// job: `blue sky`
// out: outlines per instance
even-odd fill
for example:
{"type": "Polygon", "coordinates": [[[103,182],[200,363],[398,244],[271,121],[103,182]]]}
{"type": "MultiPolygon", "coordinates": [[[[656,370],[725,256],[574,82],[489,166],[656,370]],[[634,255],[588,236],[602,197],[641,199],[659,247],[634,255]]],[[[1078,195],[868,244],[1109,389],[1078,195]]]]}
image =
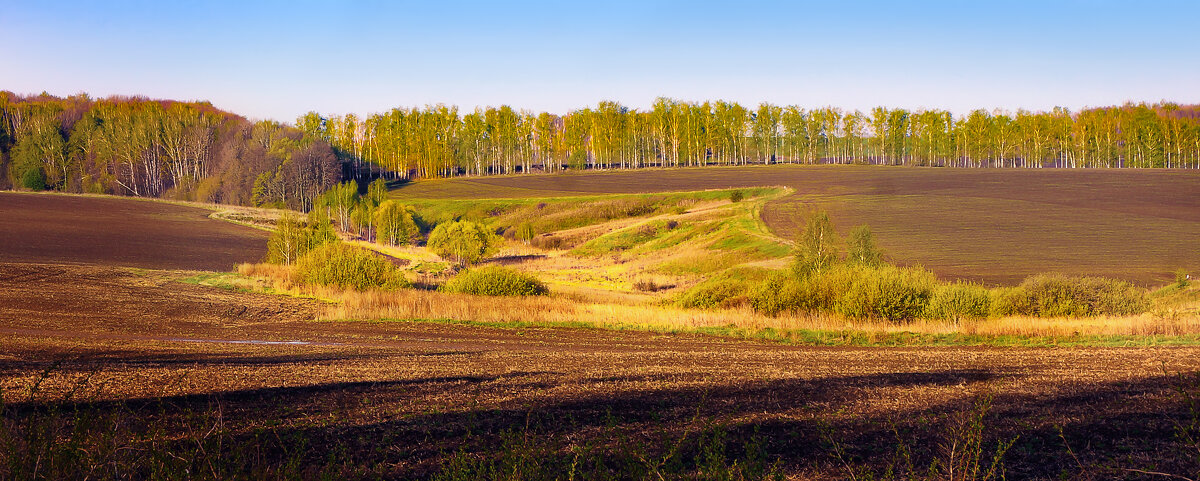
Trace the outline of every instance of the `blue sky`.
{"type": "Polygon", "coordinates": [[[659,95],[687,100],[724,99],[754,105],[761,101],[804,106],[942,108],[961,113],[980,107],[1043,110],[1058,105],[1070,108],[1158,100],[1200,104],[1200,41],[1195,38],[1200,1],[1109,1],[773,2],[408,2],[26,1],[0,0],[0,90],[68,95],[84,91],[95,96],[122,94],[188,100],[201,99],[252,118],[291,121],[304,111],[372,113],[396,107],[444,103],[464,108],[506,104],[519,108],[562,113],[607,99],[644,109],[659,95]]]}

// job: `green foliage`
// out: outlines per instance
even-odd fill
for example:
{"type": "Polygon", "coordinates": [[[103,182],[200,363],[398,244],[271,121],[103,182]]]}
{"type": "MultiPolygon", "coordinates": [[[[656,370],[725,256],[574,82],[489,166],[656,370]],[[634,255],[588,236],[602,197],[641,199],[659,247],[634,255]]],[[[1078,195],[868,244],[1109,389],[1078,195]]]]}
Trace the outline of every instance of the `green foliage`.
{"type": "Polygon", "coordinates": [[[268,240],[268,251],[266,262],[287,265],[291,265],[300,259],[305,253],[318,246],[328,242],[334,242],[336,238],[331,230],[327,228],[304,226],[296,215],[290,212],[284,212],[276,223],[276,228],[268,240]]]}
{"type": "Polygon", "coordinates": [[[354,233],[363,238],[369,240],[373,238],[375,223],[374,209],[366,201],[355,204],[351,211],[350,218],[354,233]]]}
{"type": "Polygon", "coordinates": [[[410,207],[401,204],[393,200],[386,200],[376,209],[374,215],[376,230],[376,242],[385,245],[407,245],[415,241],[420,234],[419,228],[414,218],[414,214],[410,207]]]}
{"type": "Polygon", "coordinates": [[[729,308],[747,304],[751,293],[761,282],[767,278],[769,271],[759,268],[734,268],[694,286],[687,290],[675,300],[675,304],[681,307],[706,309],[717,308],[729,308]]]}
{"type": "Polygon", "coordinates": [[[1181,289],[1189,286],[1190,280],[1190,275],[1187,270],[1181,268],[1174,271],[1175,282],[1176,286],[1181,289]]]}
{"type": "Polygon", "coordinates": [[[19,179],[19,185],[24,188],[36,191],[46,190],[46,181],[44,173],[40,167],[29,167],[24,170],[19,179]]]}
{"type": "Polygon", "coordinates": [[[848,288],[837,302],[835,311],[849,318],[867,319],[884,319],[895,322],[917,318],[925,311],[937,282],[933,274],[923,269],[915,268],[900,268],[892,266],[883,266],[874,268],[846,268],[844,272],[853,272],[848,288]]]}
{"type": "Polygon", "coordinates": [[[351,181],[335,185],[318,197],[314,204],[314,209],[323,209],[328,217],[337,224],[342,231],[350,231],[352,224],[352,218],[355,207],[359,204],[358,189],[358,184],[351,181]]]}
{"type": "Polygon", "coordinates": [[[823,211],[813,213],[808,217],[805,227],[801,232],[797,242],[794,268],[798,274],[818,273],[832,266],[838,261],[839,255],[838,243],[840,242],[828,214],[823,211]]]}
{"type": "Polygon", "coordinates": [[[740,202],[744,199],[745,195],[742,190],[735,190],[730,193],[730,201],[734,203],[740,202]]]}
{"type": "Polygon", "coordinates": [[[1125,281],[1093,277],[1072,277],[1060,275],[1036,275],[1028,278],[1015,288],[1003,289],[994,294],[992,312],[996,316],[1019,315],[1045,317],[1058,317],[1062,316],[1081,317],[1104,315],[1126,315],[1144,312],[1150,308],[1148,292],[1125,281]]]}
{"type": "Polygon", "coordinates": [[[372,209],[376,208],[388,199],[388,189],[386,181],[381,177],[368,184],[367,192],[362,198],[362,202],[372,209]]]}
{"type": "Polygon", "coordinates": [[[56,118],[40,116],[29,119],[23,133],[18,139],[12,150],[12,161],[13,177],[17,185],[32,190],[44,190],[50,187],[62,187],[71,161],[68,156],[65,142],[59,131],[60,122],[56,118]]]}
{"type": "Polygon", "coordinates": [[[521,224],[517,227],[515,235],[517,239],[527,244],[529,244],[536,235],[537,234],[530,222],[526,222],[521,224]]]}
{"type": "Polygon", "coordinates": [[[1033,315],[1036,310],[1036,305],[1034,300],[1022,287],[1001,287],[991,291],[990,296],[990,314],[994,317],[1001,317],[1017,315],[1033,315]]]}
{"type": "Polygon", "coordinates": [[[531,274],[497,266],[490,266],[470,269],[462,272],[442,286],[441,290],[446,292],[493,296],[524,296],[547,295],[549,291],[546,285],[531,274]]]}
{"type": "Polygon", "coordinates": [[[780,273],[761,284],[751,295],[751,306],[757,310],[772,315],[787,311],[814,312],[830,312],[857,319],[881,319],[899,321],[917,318],[925,311],[936,285],[936,280],[932,273],[918,268],[900,268],[886,265],[877,267],[839,265],[805,276],[780,273]]]}
{"type": "Polygon", "coordinates": [[[368,251],[338,242],[327,242],[316,247],[304,254],[296,263],[295,277],[300,282],[306,284],[345,288],[359,290],[378,288],[387,290],[410,287],[410,283],[403,276],[394,264],[368,251]]]}
{"type": "Polygon", "coordinates": [[[689,308],[729,308],[745,303],[749,286],[745,283],[732,279],[718,279],[711,281],[706,281],[687,291],[677,302],[679,306],[689,308]]]}
{"type": "Polygon", "coordinates": [[[940,319],[949,320],[956,323],[962,320],[987,318],[991,311],[991,294],[988,289],[973,283],[956,282],[939,286],[935,289],[927,307],[925,317],[932,319],[940,319]]]}
{"type": "Polygon", "coordinates": [[[882,256],[875,245],[872,233],[868,225],[861,225],[852,229],[847,240],[848,249],[847,256],[847,262],[854,264],[859,264],[869,266],[879,266],[882,262],[882,256]]]}
{"type": "Polygon", "coordinates": [[[491,231],[481,224],[467,221],[452,221],[438,224],[431,233],[427,245],[435,253],[445,259],[451,260],[462,266],[475,264],[492,255],[499,249],[502,240],[491,231]]]}

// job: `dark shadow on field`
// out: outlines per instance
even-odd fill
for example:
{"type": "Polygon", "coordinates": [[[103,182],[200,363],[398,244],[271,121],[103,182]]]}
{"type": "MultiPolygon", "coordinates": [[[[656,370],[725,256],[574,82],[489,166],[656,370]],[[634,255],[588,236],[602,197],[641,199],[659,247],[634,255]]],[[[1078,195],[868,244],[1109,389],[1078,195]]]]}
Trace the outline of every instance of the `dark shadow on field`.
{"type": "Polygon", "coordinates": [[[536,254],[529,255],[515,255],[494,257],[481,262],[481,264],[506,265],[511,265],[518,264],[533,260],[546,258],[546,255],[536,254]]]}
{"type": "MultiPolygon", "coordinates": [[[[217,366],[228,367],[239,367],[285,366],[299,364],[329,363],[382,358],[376,353],[330,353],[326,352],[267,355],[250,355],[239,353],[192,353],[170,352],[157,353],[131,350],[106,350],[104,351],[78,353],[66,356],[37,358],[0,359],[0,375],[10,375],[21,372],[42,371],[61,373],[101,372],[113,366],[140,368],[176,368],[217,366]]],[[[435,357],[478,354],[478,351],[413,351],[409,352],[391,352],[385,357],[389,359],[435,357]]],[[[217,340],[212,344],[227,344],[230,342],[217,340]]],[[[194,341],[199,344],[210,341],[194,341]]]]}
{"type": "MultiPolygon", "coordinates": [[[[987,463],[998,441],[1017,439],[1005,458],[1009,479],[1110,478],[1123,467],[1187,474],[1192,467],[1173,442],[1175,423],[1186,418],[1185,404],[1170,395],[1177,378],[1162,376],[1125,382],[1069,384],[1055,393],[1004,392],[997,387],[1020,374],[980,370],[947,370],[804,379],[787,379],[664,388],[636,387],[640,384],[680,378],[659,375],[602,377],[569,381],[585,385],[616,383],[608,392],[578,396],[529,395],[497,407],[478,407],[481,399],[553,389],[560,373],[516,372],[498,376],[467,375],[378,382],[347,382],[134,400],[119,404],[132,412],[162,413],[183,418],[221,402],[231,423],[292,417],[296,408],[325,419],[406,400],[427,402],[430,393],[445,401],[429,404],[423,412],[361,422],[354,419],[308,426],[292,423],[273,429],[270,437],[233,430],[225,449],[254,445],[266,464],[303,449],[303,462],[323,467],[336,454],[338,466],[350,468],[349,478],[382,472],[387,478],[420,478],[436,473],[451,454],[462,451],[480,459],[511,455],[504,446],[514,437],[548,448],[525,453],[551,479],[572,462],[581,445],[605,454],[591,462],[631,462],[643,453],[661,453],[677,446],[684,458],[700,459],[698,438],[718,425],[729,442],[722,450],[733,459],[747,453],[747,439],[761,439],[763,453],[791,473],[845,476],[841,462],[831,456],[835,442],[849,464],[880,470],[893,463],[898,445],[910,448],[917,471],[927,468],[950,438],[946,433],[962,419],[982,393],[994,393],[994,406],[985,416],[983,456],[987,463]],[[892,406],[888,397],[897,390],[938,389],[949,394],[925,394],[936,401],[916,408],[892,406]]],[[[78,408],[111,409],[116,403],[75,404],[78,408]]]]}

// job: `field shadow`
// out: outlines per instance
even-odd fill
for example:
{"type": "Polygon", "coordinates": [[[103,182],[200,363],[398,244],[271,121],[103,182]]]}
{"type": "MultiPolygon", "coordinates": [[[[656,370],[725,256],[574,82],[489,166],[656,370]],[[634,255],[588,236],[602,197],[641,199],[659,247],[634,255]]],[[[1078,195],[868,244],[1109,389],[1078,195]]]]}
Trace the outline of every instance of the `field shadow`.
{"type": "MultiPolygon", "coordinates": [[[[297,410],[324,422],[289,422],[271,430],[272,436],[232,429],[227,444],[265,450],[267,462],[279,453],[295,453],[300,439],[303,462],[319,466],[336,454],[338,465],[395,478],[424,478],[438,472],[452,453],[469,453],[473,460],[512,457],[511,440],[538,446],[517,453],[530,458],[527,465],[556,470],[570,463],[582,445],[603,454],[593,462],[628,462],[634,454],[677,449],[683,459],[701,459],[705,433],[719,430],[728,442],[719,449],[732,458],[747,455],[754,439],[765,456],[791,473],[842,473],[843,463],[878,472],[895,465],[898,447],[908,449],[912,465],[922,470],[941,457],[951,435],[982,397],[995,400],[990,411],[983,414],[982,450],[985,463],[999,442],[1016,440],[1004,458],[1007,473],[1012,479],[1110,477],[1123,467],[1186,472],[1188,460],[1180,457],[1172,438],[1176,423],[1187,417],[1187,406],[1171,395],[1176,379],[1166,375],[1131,381],[1068,384],[1053,392],[1003,391],[1021,374],[984,369],[968,369],[703,384],[690,378],[673,387],[628,387],[677,380],[681,377],[657,374],[579,378],[566,381],[588,386],[616,385],[581,395],[554,372],[513,372],[501,375],[438,376],[376,382],[339,382],[106,402],[73,404],[73,409],[124,410],[187,420],[219,403],[230,422],[252,422],[256,419],[296,419],[297,410]],[[363,420],[353,414],[386,408],[400,401],[422,403],[423,411],[363,420]],[[926,390],[943,391],[927,403],[895,403],[890,397],[926,390]],[[526,394],[505,403],[493,401],[516,393],[526,394]],[[837,445],[842,461],[831,457],[837,445]]],[[[28,411],[41,408],[36,404],[10,404],[8,408],[28,411]]]]}
{"type": "Polygon", "coordinates": [[[543,254],[531,254],[529,255],[514,255],[493,257],[482,262],[479,264],[504,265],[514,265],[534,260],[547,258],[547,256],[543,254]]]}

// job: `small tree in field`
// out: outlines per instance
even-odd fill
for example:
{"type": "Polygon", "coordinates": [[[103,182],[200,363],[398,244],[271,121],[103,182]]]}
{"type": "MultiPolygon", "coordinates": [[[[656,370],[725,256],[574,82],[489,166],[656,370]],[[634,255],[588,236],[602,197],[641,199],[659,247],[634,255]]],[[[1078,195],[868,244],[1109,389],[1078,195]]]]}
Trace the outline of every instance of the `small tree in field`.
{"type": "Polygon", "coordinates": [[[338,224],[339,229],[345,232],[349,232],[352,226],[352,218],[353,212],[358,202],[358,185],[351,180],[331,187],[317,199],[315,209],[324,209],[327,215],[338,224]]]}
{"type": "Polygon", "coordinates": [[[847,240],[848,250],[847,261],[851,263],[869,266],[878,266],[882,261],[882,257],[874,242],[872,233],[868,225],[861,225],[852,230],[847,240]]]}
{"type": "Polygon", "coordinates": [[[536,233],[531,223],[526,222],[519,225],[516,231],[516,238],[528,245],[536,235],[536,233]]]}
{"type": "Polygon", "coordinates": [[[376,241],[381,244],[388,245],[408,245],[419,233],[419,229],[409,208],[393,200],[385,200],[375,212],[375,221],[377,232],[376,241]]]}
{"type": "Polygon", "coordinates": [[[477,263],[495,253],[499,248],[501,239],[483,225],[467,221],[452,221],[438,224],[429,237],[428,246],[433,252],[446,259],[451,260],[463,267],[477,263]]]}
{"type": "Polygon", "coordinates": [[[268,251],[267,262],[287,265],[291,265],[307,252],[312,249],[325,243],[334,241],[336,237],[327,221],[323,223],[318,223],[311,227],[305,226],[298,216],[290,212],[285,212],[277,221],[275,230],[268,240],[268,251]]]}
{"type": "Polygon", "coordinates": [[[362,202],[367,205],[370,209],[375,209],[388,199],[388,191],[386,181],[381,177],[370,183],[368,187],[366,195],[362,197],[362,202]]]}
{"type": "Polygon", "coordinates": [[[828,214],[822,211],[810,216],[798,239],[795,255],[795,267],[798,272],[804,275],[820,272],[835,264],[839,257],[839,240],[828,214]]]}

